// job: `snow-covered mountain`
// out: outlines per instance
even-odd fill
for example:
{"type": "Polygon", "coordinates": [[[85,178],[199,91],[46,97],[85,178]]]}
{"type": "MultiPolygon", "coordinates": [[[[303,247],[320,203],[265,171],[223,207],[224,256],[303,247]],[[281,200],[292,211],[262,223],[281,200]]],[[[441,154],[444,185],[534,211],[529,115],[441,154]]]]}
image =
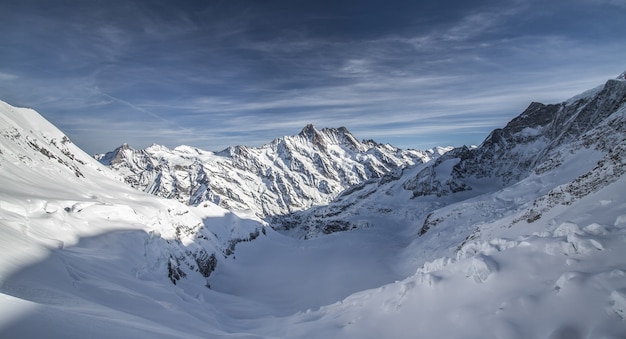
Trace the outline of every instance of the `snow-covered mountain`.
{"type": "Polygon", "coordinates": [[[297,135],[278,138],[261,147],[234,146],[217,153],[181,145],[171,150],[163,146],[155,145],[142,150],[135,150],[126,144],[109,153],[97,155],[99,161],[122,175],[127,183],[136,188],[161,197],[172,198],[189,205],[200,205],[207,200],[230,210],[251,210],[259,217],[282,215],[327,203],[339,193],[351,186],[369,179],[380,177],[399,168],[430,161],[449,149],[439,148],[426,151],[402,150],[387,144],[379,144],[371,140],[358,141],[346,128],[325,128],[319,131],[312,125],[308,125],[297,135]]]}
{"type": "MultiPolygon", "coordinates": [[[[429,214],[406,211],[401,214],[415,214],[411,219],[423,219],[423,226],[418,233],[422,234],[443,219],[430,209],[455,201],[461,201],[490,194],[515,185],[528,178],[548,178],[535,197],[539,197],[560,185],[567,184],[582,176],[589,180],[594,176],[597,182],[586,184],[585,191],[576,192],[577,197],[583,196],[613,182],[624,173],[619,160],[625,158],[623,105],[626,100],[626,81],[610,79],[606,84],[559,104],[546,105],[535,102],[503,128],[494,130],[478,147],[470,148],[463,146],[449,151],[431,162],[405,169],[402,173],[391,173],[381,178],[356,185],[344,192],[330,204],[273,219],[276,228],[305,230],[299,235],[307,237],[370,226],[372,218],[371,211],[378,215],[394,213],[399,209],[412,209],[416,206],[429,214]],[[397,207],[396,195],[389,192],[410,192],[410,199],[397,207]],[[609,174],[605,167],[612,163],[609,174]],[[565,164],[575,164],[571,170],[565,164]],[[431,202],[435,202],[435,206],[427,207],[431,202]]],[[[504,210],[509,210],[515,206],[528,202],[531,196],[516,197],[516,204],[500,206],[504,210]]]]}
{"type": "MultiPolygon", "coordinates": [[[[130,188],[119,175],[83,153],[60,132],[33,111],[0,105],[0,337],[120,338],[382,338],[625,338],[626,326],[626,83],[623,76],[557,105],[534,104],[503,128],[492,132],[478,148],[458,147],[428,162],[405,166],[360,179],[325,204],[303,210],[275,209],[282,213],[257,213],[272,217],[272,229],[251,213],[237,215],[206,201],[195,206],[161,198],[130,188]]],[[[275,154],[262,148],[238,148],[264,157],[241,157],[243,168],[236,167],[237,147],[221,155],[191,149],[163,150],[163,161],[141,160],[155,167],[164,162],[171,169],[197,162],[200,168],[221,160],[240,177],[257,161],[258,168],[272,168],[302,162],[307,170],[320,148],[292,153],[292,162],[257,160],[275,154]]],[[[348,152],[346,140],[325,148],[343,160],[331,166],[338,173],[344,161],[356,165],[372,148],[348,152]]],[[[307,127],[300,137],[307,150],[329,136],[308,138],[307,127]]],[[[113,152],[106,161],[114,165],[117,155],[113,152]]],[[[122,148],[120,157],[135,153],[122,148]]]]}
{"type": "MultiPolygon", "coordinates": [[[[174,285],[184,276],[208,286],[208,279],[218,260],[231,254],[236,243],[265,233],[263,222],[255,218],[242,219],[212,204],[197,208],[189,207],[172,200],[162,199],[135,190],[122,183],[115,174],[78,148],[64,134],[33,110],[13,107],[0,101],[0,219],[2,235],[0,241],[5,252],[0,258],[0,274],[5,279],[7,274],[27,262],[44,257],[52,252],[76,246],[84,237],[99,237],[109,233],[133,233],[133,240],[139,243],[144,259],[134,270],[138,277],[159,281],[167,277],[174,285]]],[[[14,282],[3,280],[2,289],[9,292],[18,287],[14,282]]],[[[71,273],[72,278],[80,280],[80,273],[71,273]]]]}
{"type": "Polygon", "coordinates": [[[299,327],[299,334],[318,333],[313,327],[338,326],[341,337],[410,337],[416,333],[423,337],[540,338],[624,338],[626,333],[626,188],[626,83],[622,76],[603,85],[559,104],[549,105],[535,103],[503,128],[495,130],[476,148],[461,147],[450,151],[433,161],[353,186],[329,204],[275,219],[275,228],[283,228],[287,234],[304,239],[324,239],[341,234],[356,234],[386,230],[397,237],[395,242],[400,247],[393,267],[408,277],[374,290],[362,291],[312,314],[294,317],[293,322],[322,318],[311,325],[299,327]]]}

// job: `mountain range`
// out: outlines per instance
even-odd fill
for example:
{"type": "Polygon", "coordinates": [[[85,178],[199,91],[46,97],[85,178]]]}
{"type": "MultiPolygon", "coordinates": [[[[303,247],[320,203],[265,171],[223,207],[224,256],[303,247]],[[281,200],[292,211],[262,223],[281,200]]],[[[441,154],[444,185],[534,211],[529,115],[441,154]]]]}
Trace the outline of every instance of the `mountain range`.
{"type": "Polygon", "coordinates": [[[299,134],[276,139],[261,147],[235,146],[215,153],[183,145],[171,150],[159,145],[136,151],[126,144],[111,152],[91,157],[74,145],[68,137],[34,111],[0,103],[0,337],[25,337],[248,338],[339,337],[343,338],[418,337],[479,338],[623,338],[626,331],[626,162],[626,79],[622,76],[558,104],[533,103],[504,127],[493,131],[476,147],[438,148],[425,151],[403,150],[369,140],[359,141],[346,129],[305,127],[299,134]]]}
{"type": "Polygon", "coordinates": [[[387,144],[379,144],[371,140],[358,141],[345,127],[318,130],[312,125],[307,125],[299,134],[278,138],[261,147],[234,146],[216,153],[187,146],[180,146],[171,150],[164,146],[156,145],[138,151],[125,144],[110,152],[94,156],[102,163],[122,175],[125,182],[136,188],[161,197],[172,198],[189,205],[199,205],[207,200],[229,210],[251,210],[261,218],[283,215],[330,202],[337,194],[351,186],[370,179],[377,178],[397,169],[430,161],[449,149],[437,148],[425,151],[399,149],[387,144]]]}

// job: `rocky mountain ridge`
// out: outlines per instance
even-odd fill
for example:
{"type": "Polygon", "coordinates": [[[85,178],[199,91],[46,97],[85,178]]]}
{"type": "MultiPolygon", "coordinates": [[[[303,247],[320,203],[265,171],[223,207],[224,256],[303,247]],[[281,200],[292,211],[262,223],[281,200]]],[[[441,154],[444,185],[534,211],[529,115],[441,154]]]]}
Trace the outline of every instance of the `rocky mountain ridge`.
{"type": "MultiPolygon", "coordinates": [[[[585,134],[596,128],[606,119],[617,111],[626,101],[626,82],[618,79],[608,81],[605,85],[588,92],[583,97],[576,97],[562,103],[546,105],[541,103],[534,102],[521,114],[512,120],[503,128],[492,131],[479,147],[474,149],[458,148],[433,163],[404,184],[404,188],[412,191],[414,197],[434,194],[439,196],[493,185],[495,179],[499,182],[495,185],[506,186],[518,181],[534,172],[539,173],[552,170],[562,163],[564,155],[559,150],[561,146],[572,143],[582,147],[597,147],[607,150],[607,139],[613,141],[611,135],[593,134],[594,138],[585,134]],[[578,140],[585,135],[585,141],[578,140]],[[450,167],[451,158],[455,163],[450,167]]],[[[617,131],[619,136],[623,131],[617,131]]]]}
{"type": "Polygon", "coordinates": [[[327,203],[338,194],[351,186],[370,179],[381,177],[397,169],[426,162],[446,152],[447,148],[438,148],[426,151],[402,150],[387,144],[380,144],[370,140],[358,141],[345,127],[317,129],[312,125],[307,125],[299,134],[276,139],[261,147],[234,146],[216,153],[181,145],[171,150],[163,146],[155,145],[142,150],[136,150],[125,144],[114,151],[95,156],[100,162],[122,175],[127,183],[136,188],[161,197],[172,198],[189,205],[200,205],[207,200],[230,210],[252,210],[259,218],[283,215],[318,205],[327,203]]]}

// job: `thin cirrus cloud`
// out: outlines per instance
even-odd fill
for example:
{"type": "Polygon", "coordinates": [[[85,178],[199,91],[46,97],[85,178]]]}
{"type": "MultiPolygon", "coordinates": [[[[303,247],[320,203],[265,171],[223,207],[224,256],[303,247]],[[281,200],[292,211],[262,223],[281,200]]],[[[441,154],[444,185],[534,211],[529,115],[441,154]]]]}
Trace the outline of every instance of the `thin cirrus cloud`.
{"type": "Polygon", "coordinates": [[[160,4],[132,0],[106,2],[78,1],[8,0],[0,3],[0,47],[0,99],[18,105],[33,107],[66,132],[80,146],[91,153],[106,152],[125,142],[140,148],[156,143],[172,147],[185,144],[216,151],[235,144],[258,146],[280,136],[294,134],[310,122],[321,128],[346,126],[355,136],[410,148],[480,143],[493,128],[501,127],[533,101],[558,102],[600,84],[625,69],[622,58],[626,51],[619,33],[626,9],[622,0],[533,1],[399,1],[392,3],[381,1],[205,1],[182,0],[176,3],[160,4]]]}

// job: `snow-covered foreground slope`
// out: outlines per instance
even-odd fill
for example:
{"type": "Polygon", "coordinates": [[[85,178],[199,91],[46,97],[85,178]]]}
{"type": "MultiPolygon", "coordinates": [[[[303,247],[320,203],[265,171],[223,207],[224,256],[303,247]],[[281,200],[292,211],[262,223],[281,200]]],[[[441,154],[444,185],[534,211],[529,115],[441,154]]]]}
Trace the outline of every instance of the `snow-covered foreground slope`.
{"type": "Polygon", "coordinates": [[[79,149],[63,134],[34,111],[14,107],[0,101],[0,338],[46,337],[152,337],[169,333],[176,337],[188,331],[183,320],[193,316],[177,309],[195,289],[206,289],[207,279],[215,267],[216,261],[227,256],[237,242],[263,232],[264,226],[256,219],[243,219],[212,204],[199,208],[191,208],[175,201],[162,199],[134,190],[118,180],[115,175],[79,149]]]}
{"type": "MultiPolygon", "coordinates": [[[[475,225],[477,230],[461,245],[452,247],[458,231],[448,227],[436,236],[440,251],[449,253],[438,257],[429,253],[430,247],[420,251],[420,244],[412,244],[405,253],[405,260],[423,261],[423,257],[432,257],[406,279],[374,289],[363,291],[317,311],[300,313],[288,319],[289,337],[305,337],[378,338],[382,337],[405,338],[622,338],[626,337],[626,201],[626,180],[622,176],[617,182],[570,205],[560,205],[546,213],[540,221],[529,224],[524,221],[511,225],[518,213],[482,224],[475,225]]],[[[485,211],[476,211],[466,213],[469,217],[485,211]]],[[[285,335],[280,330],[270,334],[285,335]]]]}
{"type": "MultiPolygon", "coordinates": [[[[462,148],[451,151],[430,164],[422,164],[365,181],[343,192],[332,203],[285,217],[281,233],[250,219],[242,219],[209,203],[206,207],[188,207],[131,190],[78,150],[70,149],[77,161],[66,160],[58,144],[63,135],[41,136],[35,115],[18,123],[21,135],[37,141],[34,148],[22,137],[4,137],[2,145],[0,181],[0,242],[0,337],[33,337],[260,338],[626,338],[626,120],[626,82],[610,81],[607,85],[556,107],[534,103],[523,116],[532,118],[527,125],[516,118],[507,127],[493,133],[476,150],[462,148]],[[218,263],[208,278],[190,268],[201,249],[214,250],[218,263]],[[177,274],[176,266],[186,275],[172,283],[168,275],[177,274]]],[[[30,115],[34,112],[4,106],[3,129],[12,109],[30,115]]]]}

